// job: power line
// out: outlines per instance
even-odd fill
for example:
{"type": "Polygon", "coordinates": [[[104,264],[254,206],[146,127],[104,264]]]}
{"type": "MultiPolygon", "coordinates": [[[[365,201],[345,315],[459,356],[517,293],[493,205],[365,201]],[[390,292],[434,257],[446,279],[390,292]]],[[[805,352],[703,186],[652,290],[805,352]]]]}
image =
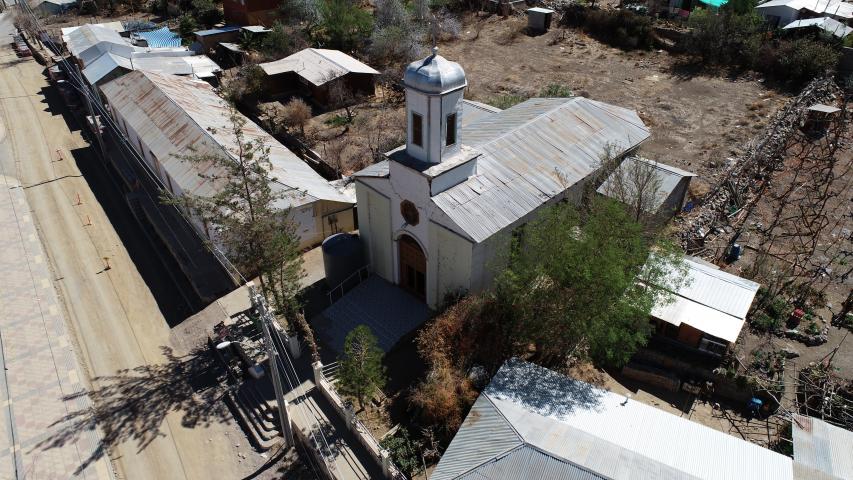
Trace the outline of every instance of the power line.
{"type": "MultiPolygon", "coordinates": [[[[160,192],[168,192],[163,183],[153,170],[131,144],[129,139],[125,135],[102,104],[99,98],[90,91],[82,77],[77,70],[77,66],[60,55],[61,61],[65,67],[65,71],[74,81],[68,83],[85,97],[91,107],[92,103],[101,115],[101,119],[105,121],[118,139],[120,143],[140,166],[155,187],[160,192]]],[[[211,242],[208,246],[214,256],[220,264],[229,274],[233,274],[240,279],[242,284],[246,284],[247,280],[222,252],[211,242]]],[[[186,222],[190,229],[204,244],[208,244],[207,239],[204,239],[177,205],[171,205],[178,213],[180,218],[186,222]]],[[[30,6],[23,2],[18,4],[25,7],[40,31],[47,31],[37,17],[30,6]]],[[[45,36],[45,41],[55,53],[60,53],[64,50],[55,44],[49,34],[45,36]]],[[[145,194],[150,198],[150,194],[146,190],[145,194]]]]}
{"type": "MultiPolygon", "coordinates": [[[[105,122],[120,141],[120,145],[126,148],[130,155],[140,166],[155,188],[162,193],[167,191],[164,184],[135,149],[98,98],[87,86],[77,68],[61,55],[63,49],[58,47],[27,2],[20,2],[19,7],[30,15],[39,32],[45,32],[44,43],[49,44],[53,52],[60,55],[61,60],[66,72],[73,81],[68,83],[86,97],[91,110],[92,104],[96,108],[105,122]]],[[[216,259],[225,270],[236,275],[245,284],[249,283],[242,274],[212,242],[208,246],[216,259]]],[[[285,378],[292,391],[296,391],[300,382],[292,360],[285,347],[284,354],[292,370],[296,384],[291,382],[290,375],[278,355],[274,355],[270,360],[279,363],[283,368],[285,378]]],[[[312,438],[324,462],[328,464],[328,459],[316,437],[319,433],[327,452],[332,453],[325,435],[322,430],[322,421],[311,411],[318,428],[318,432],[312,432],[312,438]]],[[[208,243],[195,228],[182,210],[176,205],[172,204],[180,218],[184,220],[195,234],[204,244],[208,243]]],[[[269,346],[277,352],[281,351],[270,338],[265,338],[265,342],[271,342],[269,346]]],[[[310,425],[306,412],[300,409],[303,420],[310,425]]],[[[308,455],[312,469],[316,475],[312,459],[308,455]]],[[[93,122],[98,129],[98,119],[93,117],[93,122]]],[[[265,323],[266,327],[271,328],[271,323],[265,323]]],[[[259,294],[260,298],[267,302],[263,295],[259,294]]],[[[149,191],[144,192],[150,199],[149,191]]],[[[266,318],[264,322],[269,322],[270,318],[266,318]]],[[[280,411],[280,416],[286,413],[280,411]]],[[[286,431],[281,433],[286,436],[286,431]]]]}

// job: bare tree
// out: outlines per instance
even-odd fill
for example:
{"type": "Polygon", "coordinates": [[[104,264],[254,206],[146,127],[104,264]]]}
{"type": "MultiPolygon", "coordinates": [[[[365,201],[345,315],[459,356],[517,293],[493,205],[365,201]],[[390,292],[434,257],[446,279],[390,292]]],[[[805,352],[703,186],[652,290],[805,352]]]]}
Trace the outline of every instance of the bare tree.
{"type": "Polygon", "coordinates": [[[334,74],[330,72],[327,76],[328,107],[332,109],[344,109],[346,115],[347,125],[347,130],[352,122],[356,114],[354,107],[360,100],[360,95],[347,84],[344,77],[335,78],[334,74]]]}
{"type": "Polygon", "coordinates": [[[604,194],[621,202],[629,207],[629,211],[634,220],[638,222],[643,221],[656,214],[659,202],[659,198],[663,182],[658,174],[657,162],[637,157],[629,157],[620,163],[602,185],[602,189],[604,194]]]}
{"type": "Polygon", "coordinates": [[[343,138],[335,138],[323,143],[324,157],[327,163],[331,165],[335,170],[337,177],[340,179],[347,166],[345,154],[348,144],[343,138]]]}

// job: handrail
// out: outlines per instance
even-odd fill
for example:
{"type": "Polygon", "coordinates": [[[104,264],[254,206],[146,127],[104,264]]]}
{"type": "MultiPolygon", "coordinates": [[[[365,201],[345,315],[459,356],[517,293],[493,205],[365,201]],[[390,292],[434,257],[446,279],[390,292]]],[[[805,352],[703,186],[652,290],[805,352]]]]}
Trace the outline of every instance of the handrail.
{"type": "Polygon", "coordinates": [[[341,282],[336,286],[330,289],[328,293],[329,301],[330,306],[333,302],[332,295],[335,291],[340,290],[340,299],[345,295],[344,289],[344,285],[357,275],[359,276],[359,281],[355,284],[357,285],[363,281],[362,275],[363,271],[368,277],[370,273],[370,267],[368,263],[358,269],[347,277],[341,282]]]}

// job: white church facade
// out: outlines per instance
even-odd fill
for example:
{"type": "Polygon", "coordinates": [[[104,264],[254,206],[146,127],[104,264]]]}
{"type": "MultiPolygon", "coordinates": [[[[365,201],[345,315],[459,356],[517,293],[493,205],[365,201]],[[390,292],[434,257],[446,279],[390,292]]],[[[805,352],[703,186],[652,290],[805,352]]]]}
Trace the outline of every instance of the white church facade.
{"type": "Polygon", "coordinates": [[[480,291],[490,286],[499,257],[517,227],[528,222],[544,206],[563,200],[577,201],[605,152],[624,157],[651,135],[635,111],[579,97],[531,99],[503,111],[463,99],[467,81],[462,67],[434,53],[408,66],[405,72],[407,127],[407,144],[387,153],[386,159],[355,174],[359,229],[372,271],[423,300],[432,308],[439,308],[448,294],[480,291]]]}

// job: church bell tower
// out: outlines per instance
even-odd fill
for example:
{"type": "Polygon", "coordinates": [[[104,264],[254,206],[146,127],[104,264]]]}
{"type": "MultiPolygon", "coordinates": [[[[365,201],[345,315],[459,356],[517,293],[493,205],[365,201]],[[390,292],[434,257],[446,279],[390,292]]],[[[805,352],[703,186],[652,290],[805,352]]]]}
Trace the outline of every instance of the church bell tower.
{"type": "Polygon", "coordinates": [[[467,83],[464,71],[459,64],[447,60],[438,54],[438,47],[434,47],[430,56],[409,64],[405,71],[404,82],[406,94],[407,133],[406,152],[410,157],[429,164],[437,164],[459,152],[461,139],[460,130],[463,93],[467,83]]]}

